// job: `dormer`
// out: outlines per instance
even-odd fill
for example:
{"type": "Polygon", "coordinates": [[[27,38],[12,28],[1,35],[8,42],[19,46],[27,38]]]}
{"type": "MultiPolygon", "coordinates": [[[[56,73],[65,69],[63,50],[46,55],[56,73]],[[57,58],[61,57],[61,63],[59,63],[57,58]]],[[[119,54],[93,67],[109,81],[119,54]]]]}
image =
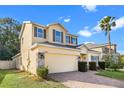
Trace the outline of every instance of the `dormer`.
{"type": "Polygon", "coordinates": [[[47,31],[49,32],[48,35],[48,41],[51,43],[61,44],[66,45],[66,38],[65,38],[68,31],[63,27],[64,26],[58,23],[54,23],[47,26],[47,31]]]}
{"type": "Polygon", "coordinates": [[[46,26],[34,23],[33,22],[33,26],[32,29],[33,27],[32,36],[32,41],[33,43],[40,42],[44,42],[48,41],[48,37],[47,34],[48,36],[48,31],[46,30],[46,26]]]}

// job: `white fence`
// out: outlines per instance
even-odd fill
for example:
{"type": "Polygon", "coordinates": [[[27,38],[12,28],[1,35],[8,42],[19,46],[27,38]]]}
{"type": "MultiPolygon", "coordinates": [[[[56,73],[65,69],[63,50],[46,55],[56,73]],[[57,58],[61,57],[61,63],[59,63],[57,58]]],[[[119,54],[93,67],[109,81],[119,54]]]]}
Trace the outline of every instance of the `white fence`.
{"type": "Polygon", "coordinates": [[[12,56],[12,61],[16,63],[15,64],[16,69],[23,70],[22,62],[22,58],[20,53],[18,53],[18,54],[13,57],[12,56]]]}
{"type": "Polygon", "coordinates": [[[11,69],[16,68],[16,63],[13,61],[4,61],[0,60],[0,69],[11,69]]]}

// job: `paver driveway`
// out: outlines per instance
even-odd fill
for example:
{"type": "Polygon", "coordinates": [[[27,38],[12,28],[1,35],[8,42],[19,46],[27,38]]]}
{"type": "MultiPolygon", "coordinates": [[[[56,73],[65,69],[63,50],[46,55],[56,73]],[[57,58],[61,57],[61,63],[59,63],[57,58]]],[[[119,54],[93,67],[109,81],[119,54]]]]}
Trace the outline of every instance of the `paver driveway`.
{"type": "Polygon", "coordinates": [[[113,87],[117,87],[124,88],[124,81],[122,81],[106,77],[95,75],[96,72],[94,71],[90,71],[86,72],[68,72],[64,73],[50,74],[49,76],[53,79],[57,81],[62,82],[65,86],[73,88],[104,88],[102,87],[106,88],[113,87]]]}

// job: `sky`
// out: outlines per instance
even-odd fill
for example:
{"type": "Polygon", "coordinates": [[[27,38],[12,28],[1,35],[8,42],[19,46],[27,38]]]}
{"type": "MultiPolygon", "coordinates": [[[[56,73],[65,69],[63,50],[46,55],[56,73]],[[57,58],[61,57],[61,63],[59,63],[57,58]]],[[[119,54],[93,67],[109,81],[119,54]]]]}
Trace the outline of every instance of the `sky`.
{"type": "Polygon", "coordinates": [[[107,37],[106,37],[104,32],[100,30],[99,25],[98,25],[100,20],[106,16],[113,16],[117,19],[115,19],[116,23],[116,27],[113,28],[111,32],[111,42],[115,44],[117,44],[117,51],[122,54],[124,54],[124,6],[113,6],[101,5],[103,6],[97,5],[90,6],[86,5],[64,5],[62,6],[58,5],[46,6],[44,5],[38,6],[32,5],[34,6],[26,6],[20,5],[22,6],[0,6],[0,18],[9,17],[11,17],[17,20],[22,23],[24,21],[29,21],[29,20],[43,25],[47,25],[51,23],[58,22],[62,24],[67,29],[69,33],[78,35],[78,44],[91,42],[93,43],[102,44],[107,43],[107,37]]]}

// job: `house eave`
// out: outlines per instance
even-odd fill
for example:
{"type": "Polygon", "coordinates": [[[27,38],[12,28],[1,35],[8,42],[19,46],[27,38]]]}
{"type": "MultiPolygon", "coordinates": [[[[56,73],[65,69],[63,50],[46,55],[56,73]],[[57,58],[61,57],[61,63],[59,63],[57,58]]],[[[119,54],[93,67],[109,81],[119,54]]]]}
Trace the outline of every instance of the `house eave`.
{"type": "Polygon", "coordinates": [[[19,39],[21,39],[22,35],[24,30],[25,24],[31,24],[43,27],[45,28],[46,26],[40,24],[30,21],[23,21],[23,22],[19,36],[19,39]]]}
{"type": "Polygon", "coordinates": [[[30,24],[32,22],[30,21],[23,21],[21,29],[19,36],[19,39],[21,39],[22,35],[24,30],[25,24],[30,24]]]}
{"type": "Polygon", "coordinates": [[[32,45],[31,49],[33,50],[34,49],[41,46],[53,48],[65,49],[66,50],[78,51],[79,52],[81,50],[74,48],[76,49],[71,48],[61,47],[49,45],[43,44],[39,44],[35,43],[37,44],[32,45]]]}

